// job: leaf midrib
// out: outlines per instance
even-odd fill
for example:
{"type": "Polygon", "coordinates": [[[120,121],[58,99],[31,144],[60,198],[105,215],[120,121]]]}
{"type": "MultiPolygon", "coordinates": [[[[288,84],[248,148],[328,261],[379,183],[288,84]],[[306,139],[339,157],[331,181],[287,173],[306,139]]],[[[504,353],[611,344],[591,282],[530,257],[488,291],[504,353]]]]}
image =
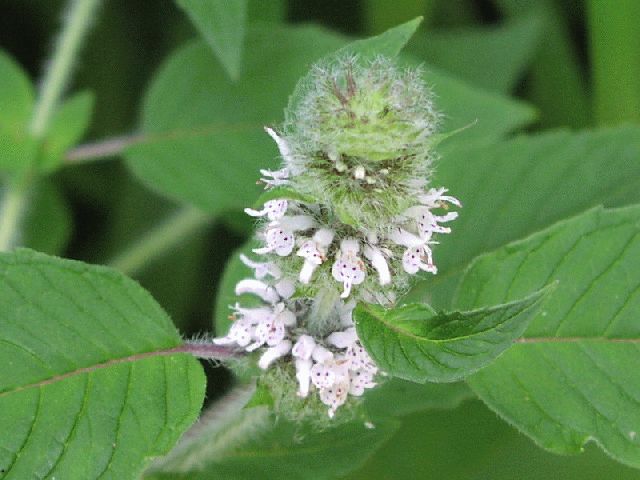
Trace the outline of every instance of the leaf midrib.
{"type": "Polygon", "coordinates": [[[83,367],[61,374],[52,376],[26,385],[22,385],[0,393],[0,398],[26,390],[33,388],[38,388],[63,381],[69,378],[107,368],[117,365],[129,363],[134,363],[148,358],[169,356],[180,354],[189,354],[191,346],[187,344],[183,344],[167,349],[139,353],[123,357],[111,359],[107,361],[89,366],[83,367]]]}

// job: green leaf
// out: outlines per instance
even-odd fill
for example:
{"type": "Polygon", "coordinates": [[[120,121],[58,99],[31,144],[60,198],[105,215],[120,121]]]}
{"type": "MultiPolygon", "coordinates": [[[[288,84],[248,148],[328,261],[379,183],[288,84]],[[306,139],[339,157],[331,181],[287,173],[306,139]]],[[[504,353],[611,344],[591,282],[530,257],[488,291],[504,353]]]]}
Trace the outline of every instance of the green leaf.
{"type": "Polygon", "coordinates": [[[526,95],[540,110],[541,124],[545,127],[583,127],[589,124],[590,110],[586,81],[577,50],[577,45],[572,38],[572,26],[565,10],[561,5],[568,3],[551,0],[495,0],[495,5],[508,16],[516,18],[533,14],[542,18],[544,27],[541,44],[533,63],[526,87],[526,95]]]}
{"type": "Polygon", "coordinates": [[[535,317],[521,341],[491,365],[468,380],[474,391],[494,410],[545,448],[558,453],[578,453],[588,440],[593,440],[614,458],[631,466],[640,467],[640,377],[638,369],[633,367],[640,361],[640,324],[637,319],[640,306],[640,205],[616,210],[595,209],[513,244],[481,257],[472,264],[459,288],[456,303],[462,308],[508,301],[552,281],[558,282],[558,287],[549,296],[542,311],[535,317]]]}
{"type": "Polygon", "coordinates": [[[0,49],[0,111],[0,170],[16,171],[26,168],[33,162],[37,151],[37,142],[31,139],[27,130],[34,102],[35,95],[33,87],[27,75],[19,65],[8,55],[0,49]]]}
{"type": "Polygon", "coordinates": [[[374,58],[378,56],[396,57],[415,33],[423,19],[420,17],[417,18],[390,29],[376,36],[360,40],[355,41],[340,49],[330,56],[340,56],[350,54],[355,54],[364,59],[374,58]]]}
{"type": "Polygon", "coordinates": [[[461,274],[474,257],[531,234],[558,221],[600,204],[612,207],[640,203],[640,129],[637,125],[618,128],[589,131],[580,133],[558,132],[523,137],[489,146],[463,148],[443,143],[442,158],[437,167],[433,186],[446,186],[463,204],[459,218],[452,224],[453,232],[441,239],[441,244],[434,249],[434,256],[440,272],[417,285],[405,302],[428,302],[442,309],[450,308],[452,295],[461,274]]]}
{"type": "Polygon", "coordinates": [[[384,371],[393,376],[416,382],[452,382],[457,381],[483,368],[505,351],[521,336],[546,293],[545,288],[520,300],[506,302],[490,307],[463,312],[441,313],[437,314],[426,304],[413,304],[391,309],[373,305],[359,304],[354,311],[354,319],[360,340],[377,365],[384,371]]]}
{"type": "MultiPolygon", "coordinates": [[[[307,72],[311,63],[344,46],[347,42],[342,36],[312,26],[292,27],[270,25],[251,27],[248,32],[245,64],[246,74],[238,83],[232,83],[224,72],[212,59],[207,46],[202,43],[191,43],[171,56],[156,77],[146,96],[142,116],[142,130],[145,134],[145,140],[125,151],[128,166],[139,179],[158,192],[180,202],[188,202],[213,215],[252,205],[261,192],[256,184],[260,168],[277,168],[277,148],[263,130],[264,125],[277,124],[298,79],[307,72]]],[[[473,138],[496,139],[530,121],[533,117],[531,109],[497,95],[475,90],[443,74],[431,71],[424,76],[436,92],[440,109],[447,112],[447,120],[443,126],[443,131],[453,130],[478,120],[478,124],[457,136],[462,142],[473,138]]]]}
{"type": "Polygon", "coordinates": [[[402,416],[417,412],[435,409],[440,410],[456,408],[464,401],[474,397],[473,393],[465,383],[430,383],[420,384],[396,378],[391,378],[375,388],[368,391],[364,398],[367,412],[375,418],[386,418],[390,416],[402,416]]]}
{"type": "Polygon", "coordinates": [[[177,0],[178,5],[185,10],[198,31],[205,39],[232,79],[236,79],[240,76],[247,10],[247,0],[177,0]]]}
{"type": "Polygon", "coordinates": [[[227,414],[209,427],[205,424],[198,426],[197,434],[181,444],[162,462],[151,470],[145,478],[157,480],[170,479],[198,480],[213,479],[236,480],[251,479],[278,480],[287,478],[316,480],[337,478],[360,466],[397,428],[396,421],[376,422],[375,428],[367,428],[362,422],[346,424],[320,431],[309,425],[290,423],[284,420],[274,421],[268,407],[255,407],[243,410],[231,416],[227,414]]]}
{"type": "Polygon", "coordinates": [[[53,116],[47,133],[47,137],[43,143],[40,164],[40,168],[46,171],[53,170],[60,165],[67,150],[76,145],[88,129],[95,100],[94,95],[90,92],[86,91],[74,95],[64,102],[56,111],[53,116]]]}
{"type": "Polygon", "coordinates": [[[514,89],[532,61],[542,38],[543,23],[541,16],[527,15],[494,27],[469,27],[446,30],[428,30],[414,36],[407,47],[407,51],[421,59],[475,85],[491,91],[507,93],[514,89]]]}
{"type": "Polygon", "coordinates": [[[0,49],[0,106],[0,130],[9,132],[15,134],[24,132],[31,115],[35,97],[35,93],[29,77],[19,65],[5,52],[0,49]]]}
{"type": "Polygon", "coordinates": [[[317,200],[308,195],[305,195],[297,191],[287,187],[275,187],[262,193],[254,203],[254,208],[261,209],[266,202],[271,200],[282,199],[298,201],[309,203],[313,203],[317,200]]]}
{"type": "Polygon", "coordinates": [[[415,413],[403,419],[402,426],[390,440],[370,458],[362,468],[344,478],[351,480],[415,480],[419,479],[472,480],[600,480],[609,478],[617,480],[635,480],[639,478],[637,471],[614,462],[591,444],[582,455],[567,457],[555,455],[539,448],[526,437],[502,421],[479,401],[464,402],[461,407],[454,410],[415,413]]]}
{"type": "Polygon", "coordinates": [[[71,235],[72,225],[72,215],[67,201],[57,185],[50,179],[39,179],[30,195],[30,200],[24,220],[21,244],[38,251],[50,254],[60,254],[66,246],[71,235]]]}
{"type": "Polygon", "coordinates": [[[204,396],[204,376],[198,362],[188,354],[180,353],[181,339],[167,316],[150,296],[134,282],[112,270],[47,256],[27,250],[20,250],[0,256],[0,362],[3,366],[0,372],[0,429],[3,433],[0,454],[0,469],[9,478],[104,478],[135,479],[150,457],[165,454],[197,416],[204,396]]]}

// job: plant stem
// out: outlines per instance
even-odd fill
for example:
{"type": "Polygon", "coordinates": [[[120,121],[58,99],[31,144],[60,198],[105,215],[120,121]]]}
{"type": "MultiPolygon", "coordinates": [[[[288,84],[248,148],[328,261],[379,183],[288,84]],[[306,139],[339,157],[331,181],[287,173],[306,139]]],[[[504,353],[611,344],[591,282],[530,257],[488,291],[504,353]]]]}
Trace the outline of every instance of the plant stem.
{"type": "Polygon", "coordinates": [[[128,147],[136,144],[145,140],[146,136],[141,134],[131,134],[111,138],[93,143],[78,146],[70,151],[65,155],[65,162],[67,165],[83,163],[115,156],[119,155],[128,147]]]}
{"type": "Polygon", "coordinates": [[[588,13],[591,60],[593,79],[594,102],[593,109],[597,124],[612,124],[627,121],[640,122],[640,51],[637,44],[640,37],[640,3],[636,0],[589,0],[588,5],[588,13]]]}
{"type": "Polygon", "coordinates": [[[111,260],[108,265],[130,275],[136,273],[151,260],[160,256],[179,244],[182,240],[208,224],[211,219],[208,215],[192,207],[185,207],[174,214],[162,223],[147,233],[141,238],[111,260]]]}
{"type": "Polygon", "coordinates": [[[28,192],[30,185],[30,180],[25,176],[16,176],[6,185],[4,194],[0,203],[0,252],[8,251],[20,243],[20,224],[28,203],[28,192]]]}
{"type": "Polygon", "coordinates": [[[64,25],[43,80],[38,101],[35,107],[30,127],[31,134],[37,138],[42,138],[46,133],[52,115],[70,79],[74,63],[82,44],[100,0],[72,0],[69,5],[64,25]]]}
{"type": "MultiPolygon", "coordinates": [[[[71,75],[73,64],[100,0],[74,0],[70,3],[68,13],[60,36],[41,85],[40,94],[36,103],[29,127],[30,134],[39,141],[46,135],[51,117],[62,95],[71,75]]],[[[6,186],[0,205],[0,251],[7,251],[19,244],[21,226],[24,215],[28,205],[28,195],[34,181],[38,177],[29,170],[27,173],[21,172],[10,178],[6,186]]]]}

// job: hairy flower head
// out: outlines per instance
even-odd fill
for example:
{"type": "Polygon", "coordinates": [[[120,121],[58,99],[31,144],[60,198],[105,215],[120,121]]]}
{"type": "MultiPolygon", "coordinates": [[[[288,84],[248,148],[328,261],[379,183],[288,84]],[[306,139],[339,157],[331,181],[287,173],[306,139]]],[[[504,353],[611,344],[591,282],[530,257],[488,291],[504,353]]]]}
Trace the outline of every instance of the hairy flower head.
{"type": "Polygon", "coordinates": [[[434,154],[431,149],[438,118],[418,70],[401,70],[385,57],[366,62],[350,56],[334,62],[317,64],[293,96],[282,129],[265,128],[277,145],[284,163],[278,171],[261,170],[263,180],[272,197],[258,209],[246,208],[246,213],[261,220],[256,234],[262,245],[252,251],[262,259],[240,257],[255,275],[236,284],[237,295],[251,293],[260,299],[262,306],[249,308],[234,304],[234,322],[226,336],[216,339],[216,343],[237,345],[249,352],[260,351],[258,366],[264,371],[285,362],[290,375],[271,376],[297,383],[297,395],[303,399],[313,394],[326,406],[330,417],[351,398],[361,396],[366,389],[374,387],[380,372],[359,341],[351,314],[358,301],[390,306],[417,272],[437,273],[432,250],[436,236],[451,233],[448,224],[458,216],[449,207],[462,205],[444,189],[428,186],[434,154]]]}

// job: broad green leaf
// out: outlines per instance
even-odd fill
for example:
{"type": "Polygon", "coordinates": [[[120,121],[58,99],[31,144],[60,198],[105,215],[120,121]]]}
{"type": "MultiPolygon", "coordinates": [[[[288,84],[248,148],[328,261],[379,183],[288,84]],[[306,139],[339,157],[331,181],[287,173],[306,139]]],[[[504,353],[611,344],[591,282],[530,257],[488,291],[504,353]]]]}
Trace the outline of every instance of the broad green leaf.
{"type": "Polygon", "coordinates": [[[204,396],[204,378],[201,367],[193,357],[180,352],[181,338],[166,315],[152,298],[134,282],[109,269],[51,257],[28,250],[0,255],[0,363],[4,366],[0,371],[0,446],[0,467],[5,479],[44,478],[94,479],[101,478],[135,479],[150,457],[165,454],[197,416],[204,396]]]}
{"type": "Polygon", "coordinates": [[[494,410],[545,448],[558,453],[578,453],[588,440],[593,440],[615,459],[632,466],[640,467],[640,379],[636,366],[640,360],[640,325],[638,318],[640,301],[640,205],[616,210],[595,209],[513,244],[481,257],[472,264],[459,288],[456,304],[463,308],[509,301],[553,281],[559,283],[530,325],[523,339],[494,363],[468,380],[474,391],[494,410]]]}
{"type": "Polygon", "coordinates": [[[618,480],[638,480],[640,476],[637,471],[614,462],[594,446],[588,446],[584,454],[570,457],[554,455],[542,449],[501,420],[478,401],[464,403],[456,410],[423,412],[407,416],[394,436],[366,462],[363,467],[344,478],[351,480],[429,480],[433,479],[452,480],[602,480],[608,478],[618,480]]]}
{"type": "MultiPolygon", "coordinates": [[[[349,423],[319,431],[317,427],[301,424],[295,424],[282,420],[274,421],[268,407],[253,407],[234,414],[216,418],[211,428],[205,424],[199,425],[192,436],[176,448],[166,459],[149,471],[145,478],[156,480],[202,480],[217,479],[231,480],[256,479],[273,480],[302,478],[311,480],[334,479],[359,467],[398,428],[395,421],[376,422],[375,428],[367,428],[363,422],[349,423]]],[[[208,421],[205,414],[203,421],[208,421]]]]}
{"type": "Polygon", "coordinates": [[[531,234],[558,221],[600,204],[607,206],[621,206],[640,201],[640,128],[632,126],[590,131],[580,133],[558,132],[522,137],[490,146],[443,149],[442,157],[437,167],[433,186],[444,186],[463,203],[459,218],[451,224],[453,232],[440,238],[441,244],[434,248],[434,254],[439,273],[416,286],[406,301],[431,303],[442,309],[450,308],[453,291],[463,270],[474,257],[531,234]]]}
{"type": "Polygon", "coordinates": [[[435,409],[440,410],[456,408],[464,401],[474,397],[473,393],[465,383],[430,383],[420,384],[396,378],[392,378],[367,392],[364,398],[366,410],[373,418],[385,418],[391,416],[402,416],[421,411],[435,409]]]}
{"type": "Polygon", "coordinates": [[[479,86],[491,91],[507,93],[514,89],[532,61],[540,43],[543,24],[540,16],[524,16],[497,26],[453,29],[449,30],[430,30],[416,34],[407,46],[407,51],[421,59],[475,85],[479,86]]]}
{"type": "Polygon", "coordinates": [[[390,309],[373,305],[359,304],[354,311],[354,320],[360,340],[377,365],[384,371],[393,376],[416,382],[452,382],[457,381],[483,368],[510,347],[523,333],[545,294],[545,290],[540,290],[520,300],[496,303],[489,307],[468,311],[445,313],[437,313],[426,304],[412,304],[390,309]]]}
{"type": "Polygon", "coordinates": [[[44,142],[42,146],[42,156],[39,160],[39,167],[47,171],[55,169],[60,165],[67,150],[74,146],[83,136],[88,128],[95,99],[91,92],[82,92],[74,95],[60,105],[54,114],[44,142]]]}
{"type": "MultiPolygon", "coordinates": [[[[348,44],[343,37],[313,26],[291,27],[270,25],[250,27],[246,41],[245,75],[239,82],[232,83],[221,68],[213,61],[206,45],[201,42],[191,43],[171,56],[156,77],[145,98],[142,116],[142,130],[146,135],[145,141],[128,149],[125,153],[127,164],[138,178],[155,190],[180,202],[188,202],[213,215],[252,205],[261,190],[254,182],[259,178],[259,168],[277,168],[277,149],[262,127],[278,122],[299,78],[306,73],[312,63],[348,44]]],[[[478,121],[477,125],[455,138],[496,139],[532,120],[532,109],[497,95],[475,90],[461,82],[430,69],[424,77],[437,93],[439,108],[447,113],[447,120],[441,129],[445,132],[478,121]]]]}
{"type": "Polygon", "coordinates": [[[247,9],[247,0],[176,0],[179,6],[184,9],[199,32],[205,39],[232,79],[237,79],[240,75],[247,9]]]}
{"type": "Polygon", "coordinates": [[[35,97],[35,93],[29,77],[19,65],[5,52],[0,49],[0,106],[0,130],[8,131],[14,134],[24,131],[31,115],[35,97]]]}
{"type": "Polygon", "coordinates": [[[60,254],[66,246],[71,235],[72,225],[71,212],[67,201],[57,185],[51,179],[42,179],[37,182],[30,195],[29,205],[26,212],[23,224],[22,245],[41,252],[51,254],[60,254]]]}

